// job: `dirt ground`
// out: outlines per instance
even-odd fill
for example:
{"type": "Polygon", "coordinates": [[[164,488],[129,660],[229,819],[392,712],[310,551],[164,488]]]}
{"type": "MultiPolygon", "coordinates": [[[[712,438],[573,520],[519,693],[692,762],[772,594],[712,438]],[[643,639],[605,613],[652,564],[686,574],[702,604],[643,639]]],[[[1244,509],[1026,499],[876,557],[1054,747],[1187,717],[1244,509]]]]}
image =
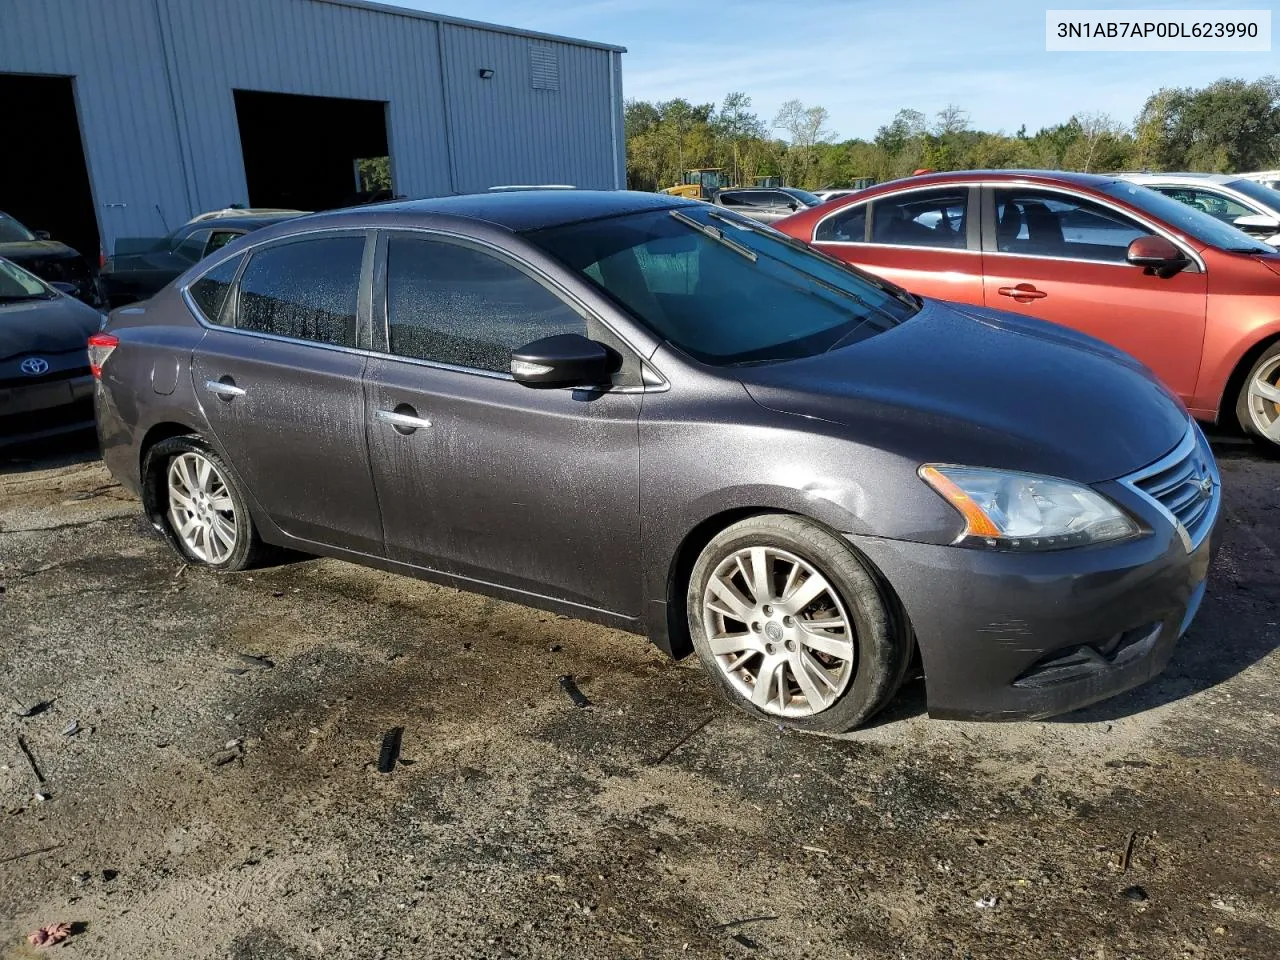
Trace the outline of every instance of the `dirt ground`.
{"type": "Polygon", "coordinates": [[[54,920],[77,925],[57,955],[100,958],[509,957],[1055,958],[1280,957],[1280,466],[1229,440],[1218,445],[1226,493],[1226,542],[1201,613],[1164,676],[1136,692],[1053,722],[992,725],[931,721],[923,713],[923,682],[912,681],[877,725],[838,739],[795,734],[745,718],[721,702],[694,663],[674,664],[638,637],[326,559],[224,577],[183,568],[88,449],[69,447],[0,465],[0,958],[37,956],[24,934],[54,920]],[[400,762],[389,775],[376,772],[383,733],[403,727],[400,762]],[[555,678],[572,674],[594,706],[575,710],[555,678]]]}

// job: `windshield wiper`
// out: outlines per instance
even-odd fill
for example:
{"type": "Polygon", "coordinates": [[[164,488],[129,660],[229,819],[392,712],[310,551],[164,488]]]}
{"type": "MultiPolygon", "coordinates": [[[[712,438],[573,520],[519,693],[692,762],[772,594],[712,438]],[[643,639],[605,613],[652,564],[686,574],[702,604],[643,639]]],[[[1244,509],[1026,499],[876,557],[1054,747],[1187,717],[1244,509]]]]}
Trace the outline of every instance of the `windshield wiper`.
{"type": "MultiPolygon", "coordinates": [[[[737,228],[756,232],[801,252],[813,255],[837,267],[848,269],[849,265],[800,240],[769,226],[755,221],[735,219],[717,210],[708,210],[707,215],[737,228]]],[[[909,292],[895,286],[871,274],[863,274],[859,277],[900,302],[919,310],[923,305],[923,301],[909,292]]]]}
{"type": "Polygon", "coordinates": [[[670,216],[689,227],[725,246],[754,263],[758,261],[758,254],[743,244],[726,236],[724,232],[712,226],[701,223],[677,210],[669,211],[670,216]]]}

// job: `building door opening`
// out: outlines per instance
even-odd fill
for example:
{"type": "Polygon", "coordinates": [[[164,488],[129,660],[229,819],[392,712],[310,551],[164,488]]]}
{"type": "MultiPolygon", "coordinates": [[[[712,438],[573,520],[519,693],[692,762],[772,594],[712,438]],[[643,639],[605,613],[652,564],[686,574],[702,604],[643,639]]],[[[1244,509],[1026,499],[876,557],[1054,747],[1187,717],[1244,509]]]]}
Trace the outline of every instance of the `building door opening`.
{"type": "Polygon", "coordinates": [[[385,102],[236,90],[234,95],[250,205],[254,207],[279,207],[306,210],[324,210],[391,196],[391,183],[385,102]]]}
{"type": "Polygon", "coordinates": [[[32,231],[47,231],[51,237],[78,250],[93,266],[97,264],[100,246],[99,231],[81,137],[72,78],[0,73],[0,103],[3,107],[4,146],[0,151],[0,209],[25,224],[32,231]]]}

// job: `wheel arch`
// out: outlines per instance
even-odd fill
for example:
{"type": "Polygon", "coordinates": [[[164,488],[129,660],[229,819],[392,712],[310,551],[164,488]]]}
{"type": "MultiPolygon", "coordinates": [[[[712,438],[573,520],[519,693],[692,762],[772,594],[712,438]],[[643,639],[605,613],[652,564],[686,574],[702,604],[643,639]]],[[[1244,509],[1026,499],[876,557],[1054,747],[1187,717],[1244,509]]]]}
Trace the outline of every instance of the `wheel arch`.
{"type": "Polygon", "coordinates": [[[1239,425],[1236,421],[1236,406],[1240,391],[1249,372],[1262,354],[1271,347],[1280,344],[1280,330],[1264,336],[1245,350],[1233,368],[1226,382],[1223,393],[1218,402],[1218,425],[1238,429],[1239,425]]]}

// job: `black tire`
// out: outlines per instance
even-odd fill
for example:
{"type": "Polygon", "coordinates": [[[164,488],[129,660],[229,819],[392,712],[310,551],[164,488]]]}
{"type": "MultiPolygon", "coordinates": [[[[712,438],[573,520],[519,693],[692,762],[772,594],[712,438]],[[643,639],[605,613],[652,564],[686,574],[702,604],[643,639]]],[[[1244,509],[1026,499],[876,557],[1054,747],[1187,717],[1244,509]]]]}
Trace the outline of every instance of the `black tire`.
{"type": "Polygon", "coordinates": [[[733,524],[714,537],[700,555],[691,572],[687,590],[688,624],[693,644],[705,669],[729,700],[752,715],[792,728],[837,734],[857,727],[883,708],[893,698],[910,665],[914,644],[895,602],[881,584],[880,577],[843,542],[814,523],[792,515],[770,514],[752,517],[733,524]],[[722,562],[744,549],[757,546],[786,551],[815,568],[835,590],[853,628],[853,672],[839,696],[826,708],[806,716],[789,716],[756,707],[728,676],[711,648],[703,616],[703,600],[709,581],[722,562]]]}
{"type": "MultiPolygon", "coordinates": [[[[1280,457],[1280,442],[1271,439],[1264,434],[1256,421],[1252,406],[1254,402],[1250,394],[1250,386],[1265,367],[1276,368],[1265,378],[1272,384],[1280,384],[1280,366],[1276,363],[1280,355],[1280,341],[1265,349],[1252,366],[1241,384],[1235,407],[1236,419],[1242,431],[1256,443],[1261,451],[1272,457],[1280,457]]],[[[1280,417],[1280,404],[1273,404],[1273,416],[1280,417]]],[[[1271,401],[1258,401],[1268,405],[1271,401]]]]}
{"type": "Polygon", "coordinates": [[[269,557],[270,549],[260,538],[248,509],[245,496],[233,474],[218,454],[197,434],[162,440],[149,449],[144,460],[143,473],[145,480],[147,508],[152,520],[162,531],[172,547],[188,563],[223,572],[240,571],[260,565],[269,557]],[[215,563],[196,555],[180,535],[170,516],[169,488],[167,478],[169,468],[173,461],[184,454],[196,454],[208,460],[220,476],[233,505],[236,537],[228,556],[215,563]]]}

